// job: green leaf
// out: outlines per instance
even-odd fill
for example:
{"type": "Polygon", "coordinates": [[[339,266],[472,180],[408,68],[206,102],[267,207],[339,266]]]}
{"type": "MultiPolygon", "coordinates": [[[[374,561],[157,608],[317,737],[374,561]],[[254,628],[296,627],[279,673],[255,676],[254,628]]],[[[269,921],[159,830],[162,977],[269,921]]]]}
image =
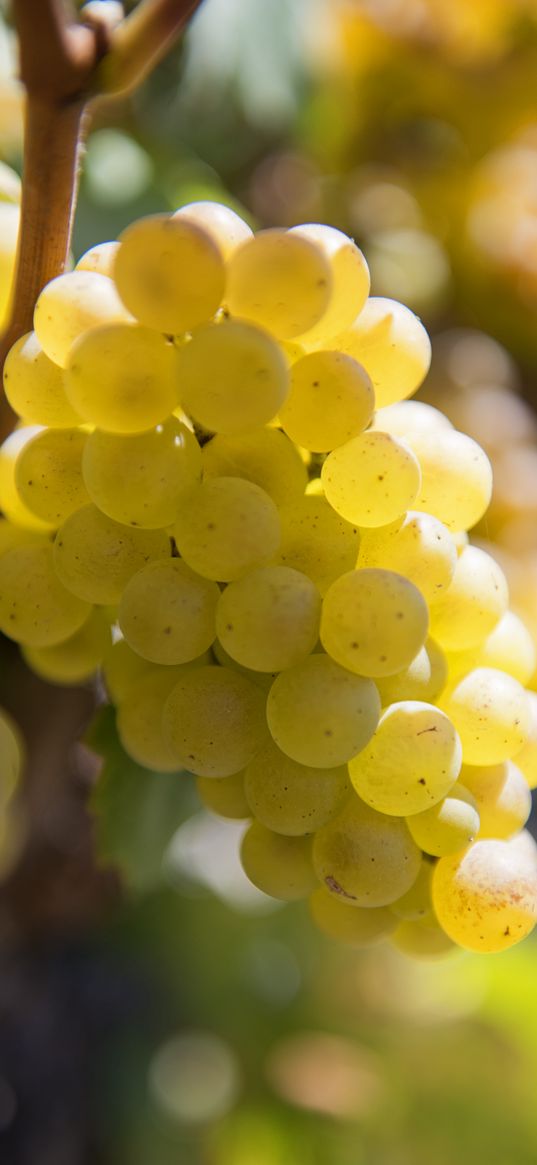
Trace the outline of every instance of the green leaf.
{"type": "Polygon", "coordinates": [[[115,865],[124,879],[127,889],[135,893],[144,893],[154,889],[163,882],[162,858],[169,841],[180,824],[192,811],[193,797],[192,777],[183,771],[168,774],[153,772],[139,765],[125,753],[117,735],[114,709],[107,705],[98,712],[86,736],[86,745],[103,758],[103,766],[90,801],[90,811],[94,814],[97,858],[103,863],[115,865]]]}

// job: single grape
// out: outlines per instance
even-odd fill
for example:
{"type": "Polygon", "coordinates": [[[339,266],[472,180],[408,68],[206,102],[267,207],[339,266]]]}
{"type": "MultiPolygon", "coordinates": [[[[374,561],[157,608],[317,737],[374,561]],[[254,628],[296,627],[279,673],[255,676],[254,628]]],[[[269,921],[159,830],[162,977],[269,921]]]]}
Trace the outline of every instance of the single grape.
{"type": "Polygon", "coordinates": [[[96,245],[84,253],[75,265],[75,271],[88,271],[93,272],[110,277],[113,277],[115,259],[120,245],[118,241],[107,241],[96,245]]]}
{"type": "Polygon", "coordinates": [[[246,769],[244,780],[245,794],[252,813],[264,825],[275,832],[290,836],[297,836],[312,833],[327,823],[336,812],[350,789],[346,767],[313,768],[297,763],[279,749],[270,739],[246,769]]]}
{"type": "Polygon", "coordinates": [[[117,713],[117,728],[122,745],[130,757],[142,766],[157,772],[174,772],[184,768],[174,754],[164,734],[162,724],[164,706],[171,691],[183,673],[181,668],[153,668],[140,676],[132,683],[119,705],[117,713]]]}
{"type": "Polygon", "coordinates": [[[422,812],[414,814],[407,819],[408,828],[417,845],[427,854],[440,857],[452,854],[466,848],[478,835],[480,827],[480,818],[475,800],[470,792],[457,782],[442,801],[422,812]]]}
{"type": "Polygon", "coordinates": [[[405,669],[390,676],[378,677],[376,682],[383,707],[407,699],[434,703],[446,685],[448,674],[448,668],[446,658],[441,649],[429,638],[424,645],[405,669]]]}
{"type": "Polygon", "coordinates": [[[173,527],[173,532],[180,554],[193,569],[203,576],[219,581],[230,581],[239,578],[253,568],[267,563],[274,556],[280,541],[280,525],[277,508],[271,498],[259,487],[241,478],[219,477],[208,479],[191,492],[173,527]]]}
{"type": "Polygon", "coordinates": [[[321,602],[317,589],[306,575],[285,566],[268,566],[255,570],[228,585],[220,596],[216,616],[216,633],[225,650],[240,664],[255,671],[277,672],[295,665],[311,652],[318,640],[321,602]]]}
{"type": "Polygon", "coordinates": [[[447,689],[441,700],[441,705],[453,721],[461,738],[464,763],[474,765],[494,765],[515,757],[524,744],[530,729],[530,709],[527,693],[513,677],[495,669],[477,668],[466,675],[455,686],[447,689]]]}
{"type": "Polygon", "coordinates": [[[386,433],[369,431],[354,438],[331,452],[323,464],[321,477],[326,496],[331,506],[348,521],[364,527],[383,526],[401,517],[413,504],[418,494],[421,478],[418,460],[405,441],[386,433]]]}
{"type": "Polygon", "coordinates": [[[431,887],[434,865],[428,858],[424,857],[421,863],[418,875],[410,889],[390,906],[390,910],[400,919],[412,921],[423,920],[431,915],[432,909],[431,887]]]}
{"type": "MultiPolygon", "coordinates": [[[[91,271],[81,270],[61,275],[49,282],[38,297],[34,314],[34,328],[37,339],[48,358],[63,368],[67,366],[73,344],[82,336],[97,327],[127,322],[132,319],[118,295],[114,282],[106,276],[91,271]]],[[[77,412],[76,404],[70,402],[77,412]]]]}
{"type": "Polygon", "coordinates": [[[386,906],[400,898],[412,885],[419,873],[421,856],[403,820],[376,812],[354,795],[348,802],[344,809],[315,835],[313,847],[313,861],[318,878],[330,892],[349,904],[361,907],[375,907],[386,906]]]}
{"type": "Polygon", "coordinates": [[[453,942],[439,924],[432,914],[425,919],[417,920],[403,920],[399,925],[391,937],[394,946],[400,951],[413,959],[443,958],[456,950],[453,942]]]}
{"type": "Polygon", "coordinates": [[[65,389],[64,371],[45,354],[34,331],[21,337],[8,352],[4,367],[4,387],[7,399],[14,411],[27,422],[31,424],[48,425],[54,428],[69,428],[79,423],[80,419],[67,397],[65,389]]]}
{"type": "Polygon", "coordinates": [[[111,643],[111,634],[109,618],[103,608],[95,608],[79,629],[73,635],[59,643],[43,647],[24,647],[22,652],[26,661],[35,673],[51,683],[69,685],[81,683],[89,679],[94,675],[111,643]]]}
{"type": "Polygon", "coordinates": [[[278,506],[301,502],[307,482],[307,469],[297,449],[283,432],[273,428],[258,428],[249,433],[237,435],[217,434],[202,447],[203,474],[206,478],[220,476],[245,478],[264,490],[278,506]]]}
{"type": "Polygon", "coordinates": [[[521,618],[512,611],[506,610],[487,637],[472,647],[457,651],[448,651],[449,672],[451,677],[459,676],[476,667],[489,667],[506,672],[515,678],[524,686],[530,682],[534,674],[537,661],[537,655],[533,637],[521,618]]]}
{"type": "Polygon", "coordinates": [[[362,530],[358,560],[358,568],[383,568],[393,570],[406,577],[420,590],[427,602],[434,600],[449,586],[453,578],[457,562],[457,551],[453,540],[445,525],[430,515],[409,510],[404,516],[385,526],[362,530]]]}
{"type": "Polygon", "coordinates": [[[334,347],[350,355],[364,365],[372,380],[378,408],[389,405],[412,395],[423,381],[430,365],[431,347],[428,335],[420,320],[404,305],[394,300],[380,297],[370,297],[348,330],[341,333],[333,342],[334,347]]]}
{"type": "Polygon", "coordinates": [[[71,514],[90,501],[82,475],[82,456],[88,435],[79,429],[60,429],[48,428],[36,434],[24,445],[15,463],[15,484],[24,505],[39,518],[57,527],[71,514]]]}
{"type": "Polygon", "coordinates": [[[58,643],[74,634],[90,616],[91,606],[65,588],[55,572],[53,558],[53,548],[49,543],[43,544],[36,543],[11,549],[0,557],[0,630],[10,638],[28,647],[46,647],[58,643]]]}
{"type": "Polygon", "coordinates": [[[485,767],[464,764],[460,775],[462,783],[475,798],[480,818],[479,838],[503,839],[511,837],[524,827],[530,814],[532,806],[531,792],[523,774],[513,761],[506,761],[497,765],[485,767]]]}
{"type": "Polygon", "coordinates": [[[463,549],[456,563],[453,578],[449,587],[430,603],[430,626],[431,634],[444,650],[460,650],[480,644],[493,630],[506,611],[509,597],[506,578],[501,568],[487,552],[477,547],[469,545],[463,549]]]}
{"type": "Polygon", "coordinates": [[[181,219],[185,218],[204,230],[218,247],[224,258],[228,260],[234,251],[244,242],[253,237],[253,232],[246,222],[234,211],[229,207],[215,201],[201,200],[193,202],[181,207],[172,217],[181,219]]]}
{"type": "Polygon", "coordinates": [[[344,667],[359,674],[372,677],[393,675],[409,665],[425,642],[428,626],[428,614],[426,602],[416,587],[401,575],[387,570],[365,569],[346,573],[333,583],[324,597],[321,619],[320,637],[326,652],[344,667]]]}
{"type": "Polygon", "coordinates": [[[492,469],[487,455],[473,439],[455,430],[445,430],[428,433],[413,433],[408,435],[407,440],[419,461],[422,476],[420,492],[414,503],[414,508],[434,515],[450,529],[456,531],[470,529],[478,522],[488,508],[492,491],[492,469]]]}
{"type": "Polygon", "coordinates": [[[54,545],[54,567],[59,579],[71,593],[88,602],[107,604],[118,602],[127,583],[134,573],[153,560],[166,559],[171,556],[170,540],[164,530],[140,530],[120,524],[105,516],[94,505],[87,505],[73,513],[58,530],[54,545]]]}
{"type": "Polygon", "coordinates": [[[251,817],[251,810],[245,795],[244,786],[244,773],[241,771],[222,778],[202,777],[196,777],[196,788],[201,801],[205,808],[223,818],[234,820],[241,820],[251,817]]]}
{"type": "Polygon", "coordinates": [[[165,737],[179,765],[200,776],[215,777],[228,776],[246,767],[267,740],[263,692],[239,673],[228,668],[207,666],[188,670],[173,689],[166,703],[163,720],[165,737]]]}
{"type": "Polygon", "coordinates": [[[523,774],[530,789],[537,788],[537,693],[527,690],[526,697],[529,708],[529,721],[527,737],[521,749],[513,754],[514,761],[523,774]]]}
{"type": "Polygon", "coordinates": [[[385,431],[397,437],[409,438],[413,433],[425,435],[439,430],[454,429],[451,421],[437,408],[422,401],[410,400],[405,400],[377,409],[371,425],[371,429],[385,431]]]}
{"type": "Polygon", "coordinates": [[[371,419],[374,407],[374,391],[369,377],[361,365],[351,358],[337,351],[317,351],[304,356],[292,365],[290,390],[279,411],[280,422],[287,435],[298,445],[315,452],[330,451],[362,433],[371,419]]]}
{"type": "Polygon", "coordinates": [[[53,523],[45,521],[32,512],[24,503],[16,486],[15,477],[17,462],[26,445],[37,435],[44,430],[40,426],[23,426],[13,431],[4,441],[0,447],[0,508],[5,518],[20,529],[45,534],[54,528],[53,523]]]}
{"type": "Polygon", "coordinates": [[[247,830],[242,840],[240,855],[243,868],[247,876],[256,887],[274,898],[290,901],[306,898],[312,891],[317,883],[311,860],[311,839],[307,837],[287,837],[269,830],[259,822],[254,821],[247,830]]]}
{"type": "Polygon", "coordinates": [[[369,293],[370,283],[369,270],[364,256],[352,239],[341,231],[329,225],[313,223],[293,227],[290,232],[308,240],[321,250],[329,263],[332,277],[332,289],[327,308],[318,323],[308,330],[300,339],[307,347],[322,345],[333,336],[349,327],[365,305],[369,293]]]}
{"type": "Polygon", "coordinates": [[[109,699],[115,704],[120,704],[141,676],[155,670],[155,665],[144,659],[134,652],[123,638],[119,638],[108,647],[104,654],[102,662],[102,677],[109,699]]]}
{"type": "Polygon", "coordinates": [[[322,594],[342,574],[354,568],[360,543],[360,532],[357,526],[350,523],[335,512],[323,496],[306,495],[287,500],[280,508],[281,543],[275,560],[281,564],[301,571],[311,579],[322,594]]]}
{"type": "Polygon", "coordinates": [[[332,288],[332,275],[329,263],[321,249],[306,238],[281,229],[263,230],[235,250],[229,261],[226,303],[231,314],[251,321],[266,328],[280,338],[286,339],[299,335],[312,327],[319,321],[329,305],[332,288]]]}
{"type": "Polygon", "coordinates": [[[398,922],[388,907],[364,908],[350,905],[344,900],[339,900],[323,886],[319,886],[310,897],[309,904],[311,916],[318,929],[328,937],[356,948],[368,947],[381,941],[392,933],[398,922]]]}
{"type": "Polygon", "coordinates": [[[131,576],[125,587],[119,604],[118,619],[121,630],[129,646],[144,658],[158,664],[177,665],[193,660],[209,648],[215,637],[215,615],[219,592],[217,584],[194,573],[181,559],[169,558],[151,562],[131,576]]]}
{"type": "Polygon", "coordinates": [[[66,377],[66,392],[72,405],[84,420],[109,432],[122,434],[139,433],[152,428],[166,419],[176,406],[177,397],[173,371],[173,346],[157,333],[133,323],[112,323],[104,327],[96,328],[82,336],[73,346],[68,359],[66,377]]]}

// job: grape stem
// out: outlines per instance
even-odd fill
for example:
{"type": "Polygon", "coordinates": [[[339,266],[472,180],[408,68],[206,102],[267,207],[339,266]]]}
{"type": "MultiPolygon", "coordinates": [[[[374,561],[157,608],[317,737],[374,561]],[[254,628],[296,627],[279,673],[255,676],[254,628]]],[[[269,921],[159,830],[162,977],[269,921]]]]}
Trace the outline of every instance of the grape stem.
{"type": "MultiPolygon", "coordinates": [[[[76,207],[82,147],[95,100],[123,94],[137,85],[160,60],[202,0],[141,0],[133,12],[116,23],[75,11],[73,4],[60,0],[13,0],[13,13],[19,39],[20,76],[27,93],[21,218],[14,283],[7,327],[0,340],[0,373],[11,345],[32,327],[34,306],[41,290],[49,280],[64,272],[69,259],[73,220],[76,207]]],[[[12,430],[15,418],[3,394],[0,398],[0,441],[12,430]]]]}

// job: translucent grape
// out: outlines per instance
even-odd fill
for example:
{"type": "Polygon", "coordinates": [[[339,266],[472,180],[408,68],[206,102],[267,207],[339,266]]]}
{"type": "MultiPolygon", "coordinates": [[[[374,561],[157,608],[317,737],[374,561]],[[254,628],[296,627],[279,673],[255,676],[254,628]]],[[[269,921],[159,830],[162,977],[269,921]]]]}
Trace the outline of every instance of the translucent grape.
{"type": "Polygon", "coordinates": [[[365,304],[369,293],[370,281],[369,270],[363,254],[351,238],[336,228],[322,224],[301,224],[292,228],[290,233],[307,239],[323,252],[330,266],[332,277],[332,289],[327,308],[319,322],[301,337],[301,341],[309,347],[324,342],[350,326],[365,304]]]}
{"type": "Polygon", "coordinates": [[[298,763],[282,752],[271,740],[264,747],[246,769],[244,787],[247,800],[254,815],[268,828],[276,832],[291,836],[298,836],[314,832],[328,822],[335,813],[350,789],[346,767],[312,768],[298,763]]]}
{"type": "Polygon", "coordinates": [[[311,579],[322,594],[342,574],[354,568],[360,543],[360,531],[335,512],[323,496],[306,495],[287,500],[280,510],[281,532],[281,542],[276,558],[278,563],[301,571],[311,579]]]}
{"type": "Polygon", "coordinates": [[[75,271],[88,271],[111,277],[113,276],[114,264],[118,249],[120,244],[116,241],[106,241],[98,244],[91,248],[82,255],[75,266],[75,271]]]}
{"type": "Polygon", "coordinates": [[[48,428],[37,434],[25,444],[15,463],[15,484],[24,505],[39,518],[57,527],[72,513],[90,501],[82,476],[82,457],[87,435],[79,429],[56,429],[48,428]]]}
{"type": "Polygon", "coordinates": [[[4,367],[4,387],[7,399],[14,411],[27,422],[59,428],[70,427],[79,423],[80,419],[68,399],[65,390],[63,370],[46,356],[34,332],[30,332],[20,338],[12,347],[7,355],[4,367]]]}
{"type": "Polygon", "coordinates": [[[428,626],[428,614],[426,602],[416,587],[401,575],[387,570],[365,569],[346,573],[332,584],[323,600],[320,635],[325,650],[341,665],[356,673],[372,677],[393,675],[409,665],[425,642],[428,626]]]}
{"type": "Polygon", "coordinates": [[[242,771],[220,779],[201,777],[196,778],[196,788],[201,801],[204,807],[224,818],[235,820],[245,819],[251,817],[251,811],[244,792],[244,775],[242,771]]]}
{"type": "Polygon", "coordinates": [[[207,480],[189,494],[189,498],[172,529],[180,554],[193,569],[206,577],[219,581],[232,581],[253,568],[268,562],[276,552],[280,541],[280,525],[277,508],[271,498],[256,485],[241,478],[220,477],[207,480]]]}
{"type": "Polygon", "coordinates": [[[334,449],[361,433],[370,421],[374,407],[374,394],[371,382],[363,367],[350,357],[336,351],[318,351],[304,356],[292,365],[290,390],[279,411],[280,422],[287,435],[297,444],[311,451],[324,452],[334,449]]]}
{"type": "Polygon", "coordinates": [[[475,662],[470,666],[482,666],[495,668],[511,675],[524,686],[529,683],[534,674],[537,663],[536,647],[531,633],[523,622],[514,612],[507,610],[475,653],[475,662]]]}
{"type": "Polygon", "coordinates": [[[332,288],[332,276],[329,263],[321,249],[305,238],[281,229],[263,230],[235,251],[229,262],[226,302],[232,315],[245,318],[265,327],[280,338],[291,338],[307,331],[319,321],[329,305],[332,288]]]}
{"type": "Polygon", "coordinates": [[[453,429],[453,425],[446,415],[436,408],[422,401],[410,400],[405,400],[377,409],[371,427],[376,430],[386,431],[397,437],[407,438],[414,434],[426,434],[433,433],[438,430],[453,429]]]}
{"type": "Polygon", "coordinates": [[[102,664],[103,680],[110,699],[114,704],[119,704],[124,700],[129,691],[137,682],[140,677],[155,669],[154,665],[141,657],[133,651],[124,639],[118,639],[108,647],[103,657],[102,664]]]}
{"type": "Polygon", "coordinates": [[[207,666],[188,670],[170,693],[164,712],[164,729],[166,738],[178,762],[185,768],[199,776],[216,777],[228,776],[246,767],[263,745],[267,737],[264,709],[264,693],[239,673],[228,668],[207,666]]]}
{"type": "Polygon", "coordinates": [[[169,558],[151,562],[133,575],[126,585],[119,604],[118,621],[127,643],[141,656],[155,663],[168,665],[185,663],[194,659],[209,648],[215,637],[215,611],[220,592],[216,583],[197,575],[180,559],[169,558]]]}
{"type": "Polygon", "coordinates": [[[59,529],[54,544],[54,566],[58,577],[73,595],[90,602],[110,604],[118,601],[130,577],[149,562],[170,557],[171,549],[169,538],[163,530],[138,530],[115,522],[90,504],[73,513],[59,529]]]}
{"type": "Polygon", "coordinates": [[[278,676],[271,687],[267,702],[267,718],[270,731],[279,748],[301,764],[318,768],[331,767],[344,764],[364,748],[376,729],[380,713],[380,701],[375,684],[342,668],[328,656],[315,653],[301,663],[278,676]]]}
{"type": "Polygon", "coordinates": [[[95,328],[81,337],[71,350],[66,373],[66,392],[72,405],[83,419],[113,433],[138,433],[151,428],[166,419],[176,406],[177,398],[173,372],[173,346],[158,334],[135,324],[112,323],[105,327],[95,328]]]}
{"type": "Polygon", "coordinates": [[[463,549],[456,563],[452,581],[448,589],[439,594],[430,607],[430,626],[431,634],[445,650],[456,650],[474,646],[483,641],[494,628],[506,610],[509,598],[507,582],[501,568],[489,554],[480,548],[469,545],[463,549]]]}
{"type": "Polygon", "coordinates": [[[220,306],[225,286],[224,262],[218,247],[208,233],[189,219],[179,216],[155,215],[141,219],[127,227],[120,237],[120,246],[114,262],[114,276],[121,299],[136,318],[145,326],[170,335],[183,333],[210,319],[220,306]]]}
{"type": "Polygon", "coordinates": [[[370,297],[350,328],[334,339],[334,347],[352,356],[364,365],[374,385],[376,401],[379,408],[400,401],[414,393],[424,379],[430,365],[431,347],[428,335],[420,320],[404,305],[394,300],[380,297],[370,297]]]}
{"type": "Polygon", "coordinates": [[[229,476],[245,478],[263,489],[279,507],[301,497],[307,484],[307,468],[296,449],[285,433],[273,428],[261,428],[247,434],[235,435],[218,434],[205,444],[202,451],[204,477],[229,476]]]}
{"type": "Polygon", "coordinates": [[[80,629],[67,639],[54,645],[43,647],[23,647],[23,656],[34,672],[49,682],[68,685],[82,683],[94,675],[111,643],[110,623],[105,612],[99,608],[95,608],[80,629]]]}
{"type": "Polygon", "coordinates": [[[474,765],[493,765],[515,757],[524,744],[530,728],[530,709],[527,694],[520,684],[512,677],[496,669],[478,668],[470,672],[453,687],[448,689],[441,700],[442,706],[453,721],[462,741],[464,763],[474,765]]]}
{"type": "Polygon", "coordinates": [[[64,369],[67,365],[71,349],[75,341],[85,333],[100,326],[129,321],[131,317],[118,296],[114,282],[106,276],[90,271],[82,270],[60,275],[47,284],[39,296],[34,313],[34,330],[42,349],[49,358],[64,369]]]}
{"type": "Polygon", "coordinates": [[[339,900],[323,886],[319,886],[310,897],[309,903],[310,911],[313,921],[320,931],[330,938],[357,948],[368,947],[381,941],[393,932],[398,921],[387,907],[371,908],[363,908],[351,905],[343,900],[339,900]]]}
{"type": "Polygon", "coordinates": [[[163,709],[168,696],[182,674],[181,668],[169,668],[158,669],[154,668],[139,677],[130,687],[119,706],[117,714],[117,727],[121,742],[128,755],[140,765],[159,772],[175,772],[183,767],[177,759],[164,735],[162,725],[163,709]]]}
{"type": "Polygon", "coordinates": [[[431,887],[434,865],[428,858],[423,858],[417,878],[409,890],[391,905],[390,909],[398,918],[411,921],[416,921],[428,917],[432,911],[431,887]]]}
{"type": "Polygon", "coordinates": [[[220,596],[216,617],[216,633],[225,650],[242,665],[256,671],[274,672],[291,667],[312,651],[318,639],[321,602],[319,594],[311,580],[301,573],[284,566],[269,566],[251,572],[245,577],[230,584],[220,596]]]}
{"type": "Polygon", "coordinates": [[[18,546],[36,543],[46,544],[48,540],[47,534],[36,530],[30,530],[26,528],[15,524],[4,517],[0,517],[0,555],[4,554],[5,552],[18,546]]]}
{"type": "Polygon", "coordinates": [[[244,675],[249,681],[253,683],[267,694],[277,674],[276,672],[261,672],[250,669],[242,665],[230,656],[217,638],[212,645],[210,655],[214,658],[206,662],[211,662],[215,661],[221,665],[237,671],[244,675]]]}
{"type": "Polygon", "coordinates": [[[408,828],[417,845],[426,853],[434,856],[441,857],[457,852],[467,847],[478,836],[480,825],[480,817],[474,799],[463,786],[457,783],[446,797],[439,803],[420,813],[414,814],[407,819],[408,828]]]}
{"type": "Polygon", "coordinates": [[[457,552],[453,539],[445,526],[431,515],[410,510],[405,516],[386,526],[362,531],[358,567],[378,567],[393,570],[410,579],[429,603],[449,586],[453,578],[457,561],[457,552]]]}
{"type": "Polygon", "coordinates": [[[253,237],[253,232],[246,222],[234,211],[230,208],[217,202],[206,200],[201,200],[187,204],[174,213],[173,218],[186,218],[204,230],[212,239],[219,249],[226,260],[244,242],[253,237]]]}
{"type": "Polygon", "coordinates": [[[230,435],[245,433],[271,420],[284,402],[289,386],[289,376],[287,363],[279,347],[267,332],[243,320],[225,320],[217,324],[209,323],[196,329],[190,341],[176,349],[176,374],[180,400],[185,411],[208,430],[230,435]]]}
{"type": "Polygon", "coordinates": [[[433,878],[433,902],[439,922],[451,939],[465,949],[487,952],[504,950],[516,943],[530,933],[537,920],[537,850],[533,841],[527,835],[522,846],[518,837],[510,840],[479,840],[464,851],[442,859],[437,864],[433,878]]]}
{"type": "Polygon", "coordinates": [[[21,498],[15,483],[16,464],[24,448],[42,429],[38,426],[25,426],[14,430],[4,441],[0,448],[0,507],[5,518],[20,528],[30,531],[45,533],[54,528],[52,522],[46,522],[30,511],[21,498]]]}
{"type": "Polygon", "coordinates": [[[487,455],[473,439],[455,430],[445,430],[428,433],[410,433],[407,439],[419,461],[422,475],[421,488],[413,508],[431,513],[454,531],[470,529],[478,522],[488,508],[492,491],[492,469],[487,455]]]}
{"type": "Polygon", "coordinates": [[[421,855],[403,820],[378,813],[354,796],[341,812],[315,835],[313,847],[313,861],[318,878],[332,894],[339,896],[342,901],[361,907],[375,907],[386,906],[400,898],[410,887],[420,871],[421,855]]]}
{"type": "Polygon", "coordinates": [[[461,744],[453,724],[441,710],[427,703],[407,700],[391,705],[382,715],[375,733],[360,753],[349,762],[349,773],[353,784],[360,797],[373,808],[388,815],[403,816],[420,813],[442,799],[456,781],[462,762],[461,744]]]}
{"type": "Polygon", "coordinates": [[[192,432],[173,416],[154,428],[141,434],[119,435],[96,430],[87,437],[83,458],[84,480],[92,500],[107,516],[125,524],[147,528],[157,528],[171,525],[175,519],[184,496],[201,478],[202,461],[200,448],[192,432]]]}
{"type": "MultiPolygon", "coordinates": [[[[20,207],[8,201],[0,203],[0,319],[2,328],[6,325],[9,308],[12,283],[14,274],[20,218],[20,207]]],[[[7,100],[5,86],[3,101],[7,100]]],[[[13,180],[9,178],[10,186],[13,180]]]]}
{"type": "Polygon", "coordinates": [[[369,431],[356,437],[331,452],[324,462],[321,477],[327,499],[336,511],[349,521],[365,527],[383,526],[396,520],[414,503],[420,487],[420,469],[417,459],[405,442],[386,433],[369,431]]]}
{"type": "Polygon", "coordinates": [[[432,914],[431,916],[425,919],[417,920],[405,920],[401,922],[391,937],[393,944],[398,950],[414,959],[429,958],[442,958],[451,953],[455,950],[454,944],[432,914]]]}
{"type": "Polygon", "coordinates": [[[475,797],[480,819],[479,837],[503,839],[513,836],[525,825],[531,812],[532,802],[530,789],[522,772],[511,760],[498,765],[485,767],[465,765],[461,772],[461,780],[470,793],[475,797]]]}
{"type": "Polygon", "coordinates": [[[307,837],[288,837],[269,830],[259,822],[254,821],[244,835],[241,847],[241,860],[244,871],[252,883],[265,893],[275,898],[290,901],[306,898],[316,886],[316,879],[311,860],[311,839],[307,837]]]}
{"type": "Polygon", "coordinates": [[[4,807],[14,793],[17,786],[24,762],[25,754],[24,746],[21,734],[14,721],[4,709],[0,709],[0,802],[4,807]]]}
{"type": "Polygon", "coordinates": [[[530,789],[537,788],[537,693],[529,690],[526,694],[530,715],[527,737],[521,749],[513,755],[516,765],[522,771],[530,789]]]}
{"type": "Polygon", "coordinates": [[[448,674],[446,658],[441,649],[429,638],[406,669],[391,676],[378,677],[376,681],[383,707],[406,699],[422,701],[429,703],[435,702],[445,686],[448,674]]]}
{"type": "Polygon", "coordinates": [[[8,550],[0,559],[0,629],[10,638],[24,645],[34,647],[44,647],[56,644],[74,634],[88,618],[91,609],[88,603],[70,592],[56,575],[53,560],[53,548],[49,543],[41,544],[35,543],[8,550]]]}

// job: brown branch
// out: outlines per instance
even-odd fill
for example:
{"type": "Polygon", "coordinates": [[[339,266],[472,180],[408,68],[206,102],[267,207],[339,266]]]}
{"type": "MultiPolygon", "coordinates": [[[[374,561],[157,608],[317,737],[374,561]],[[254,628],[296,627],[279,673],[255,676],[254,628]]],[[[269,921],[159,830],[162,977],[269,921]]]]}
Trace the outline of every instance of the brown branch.
{"type": "Polygon", "coordinates": [[[124,93],[138,85],[164,56],[179,33],[200,4],[202,0],[141,0],[135,10],[119,24],[112,37],[110,47],[97,70],[96,79],[99,93],[104,96],[113,96],[124,93]]]}

